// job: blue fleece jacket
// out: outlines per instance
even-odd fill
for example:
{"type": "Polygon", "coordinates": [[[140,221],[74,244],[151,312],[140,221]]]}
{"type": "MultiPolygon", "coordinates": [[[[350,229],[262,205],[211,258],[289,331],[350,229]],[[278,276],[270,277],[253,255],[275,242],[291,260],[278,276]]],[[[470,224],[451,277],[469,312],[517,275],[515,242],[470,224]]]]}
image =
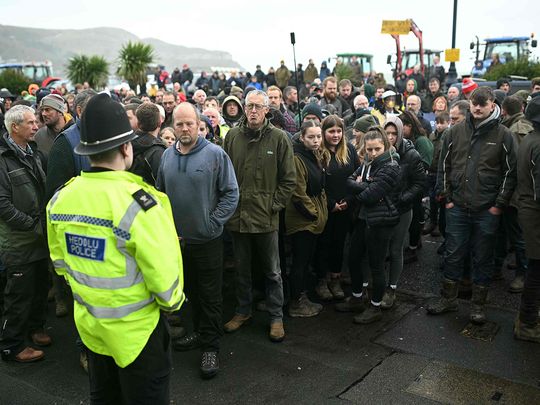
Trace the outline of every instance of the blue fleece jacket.
{"type": "Polygon", "coordinates": [[[189,153],[185,154],[180,153],[176,144],[166,150],[163,154],[155,187],[167,194],[171,202],[173,214],[177,232],[187,243],[198,244],[204,243],[218,237],[222,234],[224,225],[235,211],[239,198],[238,186],[233,166],[227,154],[219,147],[202,138],[198,138],[195,146],[189,153]]]}

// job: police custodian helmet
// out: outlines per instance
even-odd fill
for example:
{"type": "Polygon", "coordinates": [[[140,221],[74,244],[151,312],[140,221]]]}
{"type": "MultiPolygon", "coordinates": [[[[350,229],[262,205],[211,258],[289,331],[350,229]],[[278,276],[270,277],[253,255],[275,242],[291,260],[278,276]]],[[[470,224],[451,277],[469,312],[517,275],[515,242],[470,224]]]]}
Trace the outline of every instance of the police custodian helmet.
{"type": "Polygon", "coordinates": [[[106,93],[100,93],[90,99],[81,117],[81,131],[80,142],[75,149],[75,153],[82,155],[93,155],[113,149],[138,137],[132,129],[125,111],[121,104],[115,101],[106,93]]]}

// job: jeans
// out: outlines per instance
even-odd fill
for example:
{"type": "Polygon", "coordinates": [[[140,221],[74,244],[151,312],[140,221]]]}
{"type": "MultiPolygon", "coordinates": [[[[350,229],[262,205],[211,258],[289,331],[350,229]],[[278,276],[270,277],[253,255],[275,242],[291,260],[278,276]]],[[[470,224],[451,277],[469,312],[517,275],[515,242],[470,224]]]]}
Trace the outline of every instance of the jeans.
{"type": "Polygon", "coordinates": [[[222,328],[222,309],[223,249],[223,237],[219,237],[202,244],[192,244],[186,243],[182,250],[183,260],[185,292],[193,310],[193,316],[194,330],[200,333],[202,350],[219,352],[219,340],[223,333],[222,328]]]}
{"type": "Polygon", "coordinates": [[[6,285],[4,293],[4,305],[0,346],[3,356],[8,357],[15,356],[25,348],[25,342],[27,334],[43,329],[46,319],[48,284],[48,258],[23,265],[6,266],[6,285]]]}
{"type": "Polygon", "coordinates": [[[170,348],[170,337],[166,320],[161,316],[159,321],[142,351],[134,362],[123,368],[118,367],[112,357],[98,354],[88,350],[88,372],[90,383],[90,405],[127,404],[125,405],[144,404],[169,405],[169,385],[172,362],[170,348]]]}
{"type": "Polygon", "coordinates": [[[538,321],[538,316],[540,297],[540,260],[529,259],[529,268],[527,273],[523,292],[521,297],[520,314],[520,319],[522,322],[531,326],[535,326],[538,321]]]}
{"type": "Polygon", "coordinates": [[[296,300],[300,297],[301,293],[305,292],[307,288],[307,280],[309,272],[309,265],[314,254],[318,235],[308,231],[302,231],[291,234],[290,237],[292,252],[292,264],[289,276],[291,295],[291,300],[296,300]]]}
{"type": "Polygon", "coordinates": [[[472,260],[471,264],[472,272],[471,277],[474,284],[485,286],[489,286],[494,270],[494,255],[495,237],[500,221],[500,216],[491,214],[487,209],[479,212],[474,212],[455,206],[450,209],[446,209],[446,254],[444,268],[444,275],[448,280],[460,281],[463,272],[466,256],[472,253],[472,260]]]}
{"type": "Polygon", "coordinates": [[[267,309],[270,314],[271,322],[281,322],[283,317],[283,286],[280,267],[278,241],[278,231],[256,234],[232,232],[235,253],[237,262],[236,271],[236,295],[237,301],[236,314],[247,315],[251,314],[252,308],[252,290],[251,269],[252,259],[255,255],[258,259],[259,269],[265,276],[266,298],[266,303],[267,309]]]}
{"type": "Polygon", "coordinates": [[[348,211],[329,213],[327,222],[323,232],[318,239],[315,259],[314,263],[319,280],[325,278],[328,272],[337,274],[341,273],[343,259],[344,245],[347,233],[350,227],[350,214],[348,211]]]}
{"type": "Polygon", "coordinates": [[[389,275],[389,285],[397,285],[403,268],[403,250],[405,243],[406,235],[412,220],[412,210],[409,210],[401,215],[399,223],[394,227],[390,242],[389,251],[390,258],[389,275]]]}
{"type": "Polygon", "coordinates": [[[384,264],[394,226],[369,227],[365,221],[361,219],[356,222],[351,239],[351,248],[349,258],[349,267],[351,275],[353,293],[361,293],[364,281],[364,274],[365,258],[367,255],[369,266],[371,271],[373,286],[373,292],[372,301],[378,303],[382,301],[385,289],[385,284],[384,264]]]}
{"type": "Polygon", "coordinates": [[[518,221],[518,212],[516,207],[508,206],[503,213],[499,230],[496,237],[495,260],[495,266],[500,268],[503,264],[507,254],[507,241],[509,241],[515,252],[517,268],[516,275],[523,275],[527,272],[528,263],[525,251],[525,244],[522,231],[518,221]]]}

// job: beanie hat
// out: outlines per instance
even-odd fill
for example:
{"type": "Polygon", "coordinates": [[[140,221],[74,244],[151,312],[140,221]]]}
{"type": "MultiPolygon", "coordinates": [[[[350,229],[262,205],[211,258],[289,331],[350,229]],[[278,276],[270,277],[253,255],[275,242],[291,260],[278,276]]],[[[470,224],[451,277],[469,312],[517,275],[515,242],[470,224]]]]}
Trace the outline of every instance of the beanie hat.
{"type": "Polygon", "coordinates": [[[323,114],[320,106],[314,103],[309,103],[303,108],[302,113],[302,117],[304,117],[308,115],[314,115],[318,117],[322,122],[323,118],[323,114]]]}
{"type": "Polygon", "coordinates": [[[49,94],[42,99],[40,103],[40,108],[48,107],[53,109],[61,113],[62,113],[66,112],[65,103],[64,105],[64,100],[60,95],[54,94],[49,94]]]}
{"type": "Polygon", "coordinates": [[[495,96],[495,102],[501,107],[503,102],[507,95],[505,92],[499,89],[496,89],[492,91],[495,96]]]}
{"type": "Polygon", "coordinates": [[[529,102],[525,111],[525,116],[528,120],[537,124],[540,125],[540,97],[533,97],[530,102],[529,102]]]}
{"type": "Polygon", "coordinates": [[[477,88],[478,88],[478,84],[475,82],[470,78],[464,78],[462,82],[462,93],[467,94],[471,93],[473,91],[477,88]]]}
{"type": "Polygon", "coordinates": [[[376,125],[378,125],[378,123],[376,119],[373,115],[369,114],[371,115],[365,115],[360,118],[359,118],[354,122],[353,129],[354,129],[361,132],[366,133],[369,127],[376,125]]]}

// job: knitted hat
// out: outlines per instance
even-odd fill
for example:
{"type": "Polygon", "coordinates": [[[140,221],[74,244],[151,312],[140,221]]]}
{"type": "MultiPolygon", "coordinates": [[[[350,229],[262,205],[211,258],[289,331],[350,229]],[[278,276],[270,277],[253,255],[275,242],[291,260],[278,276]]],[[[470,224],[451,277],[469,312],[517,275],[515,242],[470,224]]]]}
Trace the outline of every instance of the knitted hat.
{"type": "Polygon", "coordinates": [[[526,109],[525,112],[525,116],[528,120],[537,124],[540,124],[540,97],[533,97],[528,104],[526,109]]]}
{"type": "Polygon", "coordinates": [[[138,137],[131,128],[126,112],[121,104],[112,100],[110,96],[104,93],[100,93],[90,99],[81,117],[81,137],[80,142],[75,149],[75,153],[82,155],[93,155],[113,149],[138,137]]]}
{"type": "Polygon", "coordinates": [[[309,103],[303,108],[302,113],[302,117],[304,117],[308,115],[314,115],[320,119],[322,122],[323,116],[323,114],[320,106],[314,103],[309,103]]]}
{"type": "Polygon", "coordinates": [[[54,94],[49,94],[42,99],[40,103],[40,108],[48,107],[53,109],[61,113],[67,112],[66,111],[64,100],[60,95],[54,94]]]}
{"type": "Polygon", "coordinates": [[[376,125],[378,125],[378,123],[376,119],[373,115],[369,114],[371,115],[365,115],[358,119],[354,122],[353,129],[354,129],[363,133],[366,133],[369,127],[376,125]]]}
{"type": "Polygon", "coordinates": [[[475,82],[470,78],[464,78],[462,82],[462,93],[467,94],[471,93],[473,91],[477,88],[478,88],[478,84],[475,82]]]}

